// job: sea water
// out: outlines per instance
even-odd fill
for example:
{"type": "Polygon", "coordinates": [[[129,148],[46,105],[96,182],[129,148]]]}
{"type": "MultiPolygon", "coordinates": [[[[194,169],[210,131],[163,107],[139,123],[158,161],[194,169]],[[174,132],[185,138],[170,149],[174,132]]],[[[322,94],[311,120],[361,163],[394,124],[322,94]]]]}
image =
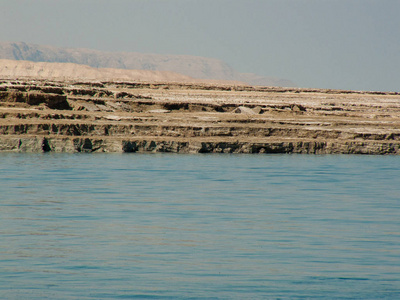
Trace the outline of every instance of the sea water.
{"type": "Polygon", "coordinates": [[[110,154],[28,154],[1,153],[0,158],[0,299],[272,299],[400,299],[400,156],[236,155],[110,154]]]}

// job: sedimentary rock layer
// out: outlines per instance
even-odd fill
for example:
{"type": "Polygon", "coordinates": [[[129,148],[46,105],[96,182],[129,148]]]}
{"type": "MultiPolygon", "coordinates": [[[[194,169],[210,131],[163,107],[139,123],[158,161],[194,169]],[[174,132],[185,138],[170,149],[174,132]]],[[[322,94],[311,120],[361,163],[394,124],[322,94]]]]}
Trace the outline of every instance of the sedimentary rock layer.
{"type": "Polygon", "coordinates": [[[33,80],[1,80],[0,85],[0,151],[31,152],[166,152],[189,153],[302,153],[325,154],[335,153],[358,154],[400,154],[400,95],[396,93],[366,92],[309,89],[294,89],[222,85],[163,83],[108,82],[85,82],[33,80]]]}

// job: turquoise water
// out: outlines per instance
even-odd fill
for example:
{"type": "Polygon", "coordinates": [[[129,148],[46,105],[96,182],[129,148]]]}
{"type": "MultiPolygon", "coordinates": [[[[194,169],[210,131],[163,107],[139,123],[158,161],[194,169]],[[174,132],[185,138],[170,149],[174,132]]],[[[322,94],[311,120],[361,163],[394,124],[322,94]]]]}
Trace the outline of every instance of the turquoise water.
{"type": "Polygon", "coordinates": [[[2,153],[0,157],[0,299],[294,299],[400,299],[400,157],[392,156],[242,155],[104,154],[24,154],[2,153]]]}

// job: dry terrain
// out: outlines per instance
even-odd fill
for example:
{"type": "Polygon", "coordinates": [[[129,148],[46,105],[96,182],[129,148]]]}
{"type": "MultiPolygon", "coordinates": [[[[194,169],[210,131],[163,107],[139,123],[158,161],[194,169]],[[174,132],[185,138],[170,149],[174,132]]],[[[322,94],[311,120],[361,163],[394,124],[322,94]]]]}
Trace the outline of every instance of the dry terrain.
{"type": "Polygon", "coordinates": [[[396,93],[364,92],[289,88],[255,87],[250,86],[197,83],[114,81],[64,81],[29,79],[2,79],[0,83],[0,150],[20,152],[142,152],[217,153],[312,153],[316,154],[335,153],[358,154],[400,154],[400,95],[396,93]]]}

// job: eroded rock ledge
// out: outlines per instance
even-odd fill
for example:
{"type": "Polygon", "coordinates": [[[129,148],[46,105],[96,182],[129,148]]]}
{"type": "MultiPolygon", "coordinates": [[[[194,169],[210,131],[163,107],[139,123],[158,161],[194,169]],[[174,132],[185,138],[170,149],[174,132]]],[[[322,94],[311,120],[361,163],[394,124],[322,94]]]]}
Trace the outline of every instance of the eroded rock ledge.
{"type": "Polygon", "coordinates": [[[102,82],[62,82],[39,80],[0,80],[0,151],[32,152],[144,152],[209,153],[287,153],[328,154],[332,153],[355,154],[400,154],[400,94],[394,93],[304,89],[172,83],[102,82]]]}

